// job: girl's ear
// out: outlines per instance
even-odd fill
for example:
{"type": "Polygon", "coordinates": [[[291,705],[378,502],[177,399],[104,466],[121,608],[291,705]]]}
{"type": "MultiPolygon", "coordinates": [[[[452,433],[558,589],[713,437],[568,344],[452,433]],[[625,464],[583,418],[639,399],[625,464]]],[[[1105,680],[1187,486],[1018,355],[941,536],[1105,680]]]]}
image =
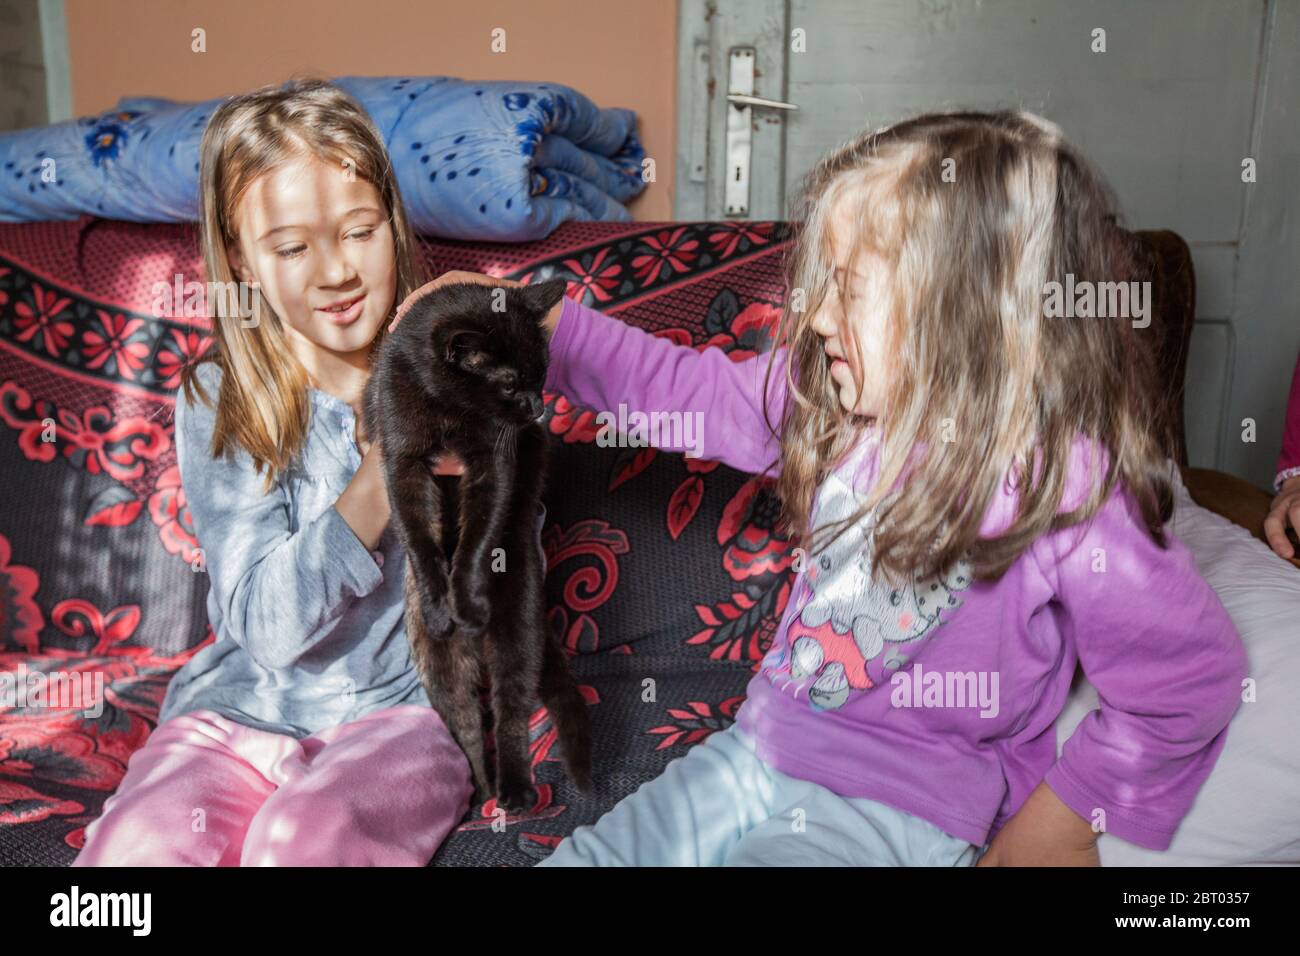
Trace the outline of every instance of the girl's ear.
{"type": "Polygon", "coordinates": [[[251,273],[248,268],[241,250],[237,242],[227,243],[227,255],[231,270],[237,280],[247,283],[251,283],[251,273]]]}

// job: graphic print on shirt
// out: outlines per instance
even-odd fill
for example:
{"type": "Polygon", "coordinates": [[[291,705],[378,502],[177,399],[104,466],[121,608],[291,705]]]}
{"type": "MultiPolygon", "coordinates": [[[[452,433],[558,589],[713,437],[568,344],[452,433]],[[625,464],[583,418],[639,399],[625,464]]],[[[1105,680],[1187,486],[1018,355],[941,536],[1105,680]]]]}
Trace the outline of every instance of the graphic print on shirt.
{"type": "MultiPolygon", "coordinates": [[[[874,580],[869,572],[873,546],[874,514],[869,517],[811,556],[803,575],[803,601],[783,636],[779,636],[761,664],[762,671],[775,687],[794,696],[805,696],[812,707],[819,710],[840,708],[854,694],[870,690],[896,669],[905,665],[930,635],[945,622],[940,612],[954,610],[962,604],[958,594],[971,585],[971,566],[960,561],[942,575],[918,579],[901,586],[874,580]]],[[[832,473],[819,491],[816,523],[819,528],[851,516],[862,501],[838,475],[832,473]]]]}

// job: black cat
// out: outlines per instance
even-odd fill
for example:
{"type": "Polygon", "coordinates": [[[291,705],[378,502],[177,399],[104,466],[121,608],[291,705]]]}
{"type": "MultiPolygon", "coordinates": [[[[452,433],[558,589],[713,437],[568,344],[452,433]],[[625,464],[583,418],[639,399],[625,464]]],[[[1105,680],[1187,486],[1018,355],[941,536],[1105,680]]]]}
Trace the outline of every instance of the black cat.
{"type": "Polygon", "coordinates": [[[529,752],[529,721],[540,696],[554,722],[569,775],[580,789],[590,790],[590,720],[586,705],[544,614],[544,560],[537,543],[537,529],[548,448],[541,393],[547,370],[548,340],[542,321],[565,291],[564,279],[515,288],[462,283],[440,286],[415,301],[375,354],[364,397],[363,424],[367,438],[380,443],[392,515],[406,549],[406,622],[414,662],[432,703],[471,762],[479,803],[495,790],[500,806],[514,813],[535,804],[529,752]],[[491,683],[496,753],[495,785],[488,771],[479,691],[485,669],[491,683]],[[429,468],[435,456],[453,451],[466,466],[462,476],[433,476],[429,468]]]}

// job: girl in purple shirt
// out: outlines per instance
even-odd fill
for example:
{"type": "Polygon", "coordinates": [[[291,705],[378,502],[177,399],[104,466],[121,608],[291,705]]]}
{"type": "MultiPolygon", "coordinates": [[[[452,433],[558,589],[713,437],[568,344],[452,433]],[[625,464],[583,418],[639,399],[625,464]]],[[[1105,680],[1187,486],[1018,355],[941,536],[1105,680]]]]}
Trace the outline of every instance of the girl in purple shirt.
{"type": "Polygon", "coordinates": [[[1247,668],[1241,639],[1186,547],[1163,528],[1172,508],[1168,435],[1145,343],[1129,235],[1118,227],[1109,190],[1055,126],[1029,113],[927,115],[863,135],[819,161],[804,184],[788,271],[788,294],[772,351],[733,364],[722,351],[679,346],[567,300],[553,327],[548,387],[593,408],[697,415],[704,441],[690,450],[749,472],[772,474],[796,545],[796,581],[781,624],[731,728],[714,734],[591,825],[580,827],[543,863],[551,865],[870,864],[1095,865],[1100,832],[1156,850],[1166,848],[1224,745],[1247,668]],[[1056,754],[1054,727],[1079,663],[1102,701],[1056,754]]]}

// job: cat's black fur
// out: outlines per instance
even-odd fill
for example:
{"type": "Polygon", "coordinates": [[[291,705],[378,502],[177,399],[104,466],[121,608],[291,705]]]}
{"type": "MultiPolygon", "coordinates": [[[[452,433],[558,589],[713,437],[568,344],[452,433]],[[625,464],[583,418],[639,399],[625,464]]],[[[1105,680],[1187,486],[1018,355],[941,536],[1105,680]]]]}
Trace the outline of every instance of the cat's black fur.
{"type": "Polygon", "coordinates": [[[461,283],[440,286],[415,301],[375,354],[364,397],[363,422],[367,438],[380,444],[393,520],[406,549],[406,622],[413,659],[433,705],[466,755],[474,772],[477,802],[495,791],[500,805],[511,812],[531,808],[537,795],[531,781],[528,723],[540,697],[554,723],[568,773],[581,790],[590,790],[590,723],[586,705],[546,619],[543,587],[544,561],[538,549],[536,521],[546,475],[548,435],[541,421],[549,342],[541,320],[564,293],[565,281],[559,279],[518,288],[461,283]],[[479,691],[484,669],[491,681],[496,755],[494,781],[487,766],[479,691]],[[443,452],[454,452],[465,464],[463,476],[432,476],[429,465],[443,452]],[[505,570],[494,570],[494,549],[504,549],[505,570]]]}

